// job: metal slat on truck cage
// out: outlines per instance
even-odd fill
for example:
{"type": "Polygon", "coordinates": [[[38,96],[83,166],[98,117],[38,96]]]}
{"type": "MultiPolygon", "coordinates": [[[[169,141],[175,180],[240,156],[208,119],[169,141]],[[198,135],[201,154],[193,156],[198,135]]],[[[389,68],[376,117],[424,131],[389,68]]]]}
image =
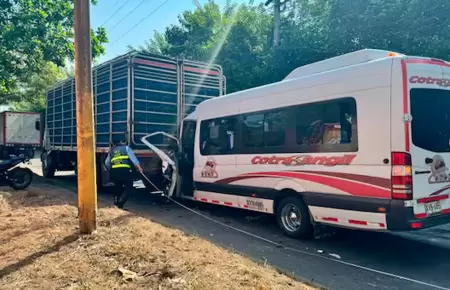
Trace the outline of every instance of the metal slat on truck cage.
{"type": "MultiPolygon", "coordinates": [[[[97,148],[107,148],[111,139],[126,132],[130,134],[131,144],[141,145],[140,138],[145,134],[159,130],[176,134],[179,121],[194,109],[197,104],[207,99],[221,95],[225,92],[225,80],[220,66],[214,65],[209,66],[203,63],[144,53],[131,53],[116,58],[93,68],[93,94],[94,114],[97,148]]],[[[53,148],[76,149],[76,102],[75,79],[71,78],[57,84],[47,91],[47,106],[46,121],[49,140],[53,148]]],[[[163,145],[164,141],[156,143],[163,145]]]]}

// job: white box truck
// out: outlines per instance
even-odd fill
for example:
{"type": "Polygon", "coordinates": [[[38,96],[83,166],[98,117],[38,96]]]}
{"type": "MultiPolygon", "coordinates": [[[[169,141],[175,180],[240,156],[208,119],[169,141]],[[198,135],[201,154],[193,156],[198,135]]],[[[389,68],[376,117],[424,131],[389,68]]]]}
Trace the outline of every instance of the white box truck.
{"type": "Polygon", "coordinates": [[[41,119],[41,114],[32,112],[14,112],[7,111],[0,113],[0,158],[3,159],[9,158],[10,155],[16,155],[23,154],[33,159],[35,150],[41,145],[41,133],[40,129],[41,119]]]}

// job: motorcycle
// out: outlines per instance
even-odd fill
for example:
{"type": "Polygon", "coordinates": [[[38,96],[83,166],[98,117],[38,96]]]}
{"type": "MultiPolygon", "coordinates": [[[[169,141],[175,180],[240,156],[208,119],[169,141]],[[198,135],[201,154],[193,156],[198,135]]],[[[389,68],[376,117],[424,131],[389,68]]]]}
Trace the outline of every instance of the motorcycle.
{"type": "Polygon", "coordinates": [[[26,188],[31,184],[33,177],[32,171],[28,168],[18,167],[21,163],[26,164],[30,163],[30,159],[22,154],[18,156],[11,155],[9,159],[4,160],[0,160],[0,184],[3,184],[9,186],[15,190],[22,190],[26,188]]]}

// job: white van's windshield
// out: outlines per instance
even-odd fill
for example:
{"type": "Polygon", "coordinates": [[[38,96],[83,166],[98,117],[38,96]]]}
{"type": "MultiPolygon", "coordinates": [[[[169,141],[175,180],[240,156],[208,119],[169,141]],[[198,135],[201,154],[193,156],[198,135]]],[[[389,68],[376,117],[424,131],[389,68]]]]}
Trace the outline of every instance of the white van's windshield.
{"type": "Polygon", "coordinates": [[[410,95],[412,122],[412,141],[415,146],[434,152],[450,152],[450,90],[438,89],[415,88],[410,90],[410,95]]]}

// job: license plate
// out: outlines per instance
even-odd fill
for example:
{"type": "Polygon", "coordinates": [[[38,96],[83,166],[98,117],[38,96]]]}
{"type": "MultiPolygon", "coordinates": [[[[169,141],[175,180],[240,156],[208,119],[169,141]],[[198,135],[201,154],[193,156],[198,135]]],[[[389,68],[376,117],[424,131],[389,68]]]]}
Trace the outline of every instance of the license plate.
{"type": "Polygon", "coordinates": [[[425,209],[427,216],[436,215],[441,214],[441,210],[442,210],[440,201],[435,201],[433,202],[425,203],[425,209]]]}

